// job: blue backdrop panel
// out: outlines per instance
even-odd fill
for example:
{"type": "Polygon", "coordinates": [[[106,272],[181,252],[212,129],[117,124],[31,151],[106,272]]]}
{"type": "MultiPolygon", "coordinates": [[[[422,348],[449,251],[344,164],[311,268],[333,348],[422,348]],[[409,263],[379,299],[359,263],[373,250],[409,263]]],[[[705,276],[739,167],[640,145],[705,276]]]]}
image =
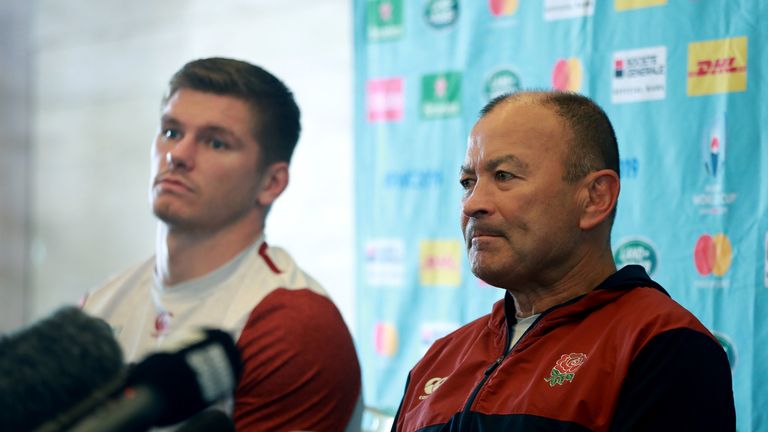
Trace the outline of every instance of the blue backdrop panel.
{"type": "Polygon", "coordinates": [[[461,188],[457,181],[468,134],[482,106],[495,95],[523,88],[554,88],[580,92],[595,99],[610,115],[618,135],[621,157],[622,189],[613,236],[614,254],[618,264],[640,263],[719,338],[730,358],[733,373],[739,430],[768,430],[768,375],[762,367],[768,360],[768,293],[768,105],[766,43],[768,35],[761,22],[768,13],[768,3],[759,0],[707,1],[621,0],[355,0],[356,111],[355,136],[358,344],[363,364],[366,403],[395,413],[409,370],[435,339],[486,313],[504,293],[475,278],[468,268],[459,226],[461,188]]]}

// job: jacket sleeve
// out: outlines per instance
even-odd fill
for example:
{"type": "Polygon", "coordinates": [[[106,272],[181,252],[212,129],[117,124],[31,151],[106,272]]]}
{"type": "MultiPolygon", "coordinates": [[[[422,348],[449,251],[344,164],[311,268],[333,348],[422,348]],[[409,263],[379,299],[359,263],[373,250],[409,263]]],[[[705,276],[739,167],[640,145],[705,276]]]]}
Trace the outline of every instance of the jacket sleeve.
{"type": "Polygon", "coordinates": [[[640,352],[630,366],[621,390],[610,431],[667,431],[700,430],[735,431],[736,425],[731,373],[726,354],[722,347],[708,335],[688,328],[679,328],[662,333],[652,339],[640,352]]]}
{"type": "Polygon", "coordinates": [[[339,312],[329,299],[306,289],[302,290],[277,289],[265,298],[253,311],[238,341],[243,360],[243,373],[235,393],[234,420],[238,431],[278,431],[309,430],[321,432],[336,432],[345,430],[355,410],[361,389],[359,365],[351,336],[339,312]]]}

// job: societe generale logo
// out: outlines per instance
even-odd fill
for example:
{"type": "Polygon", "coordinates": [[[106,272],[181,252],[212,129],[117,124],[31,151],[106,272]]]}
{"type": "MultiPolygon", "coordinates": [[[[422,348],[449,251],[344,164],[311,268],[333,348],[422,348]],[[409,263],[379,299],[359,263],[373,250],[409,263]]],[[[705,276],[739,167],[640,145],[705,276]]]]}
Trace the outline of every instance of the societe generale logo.
{"type": "Polygon", "coordinates": [[[687,95],[693,96],[720,93],[745,91],[747,86],[747,37],[736,37],[723,39],[690,43],[688,48],[687,95]]]}
{"type": "Polygon", "coordinates": [[[695,246],[694,253],[694,260],[697,271],[700,275],[705,276],[712,275],[720,277],[726,274],[730,268],[733,256],[732,246],[730,241],[726,235],[722,233],[718,233],[713,236],[706,234],[700,236],[695,246]]]}
{"type": "Polygon", "coordinates": [[[567,59],[561,59],[556,62],[552,74],[552,86],[554,90],[567,91],[579,92],[582,86],[583,68],[579,58],[572,57],[567,59]]]}

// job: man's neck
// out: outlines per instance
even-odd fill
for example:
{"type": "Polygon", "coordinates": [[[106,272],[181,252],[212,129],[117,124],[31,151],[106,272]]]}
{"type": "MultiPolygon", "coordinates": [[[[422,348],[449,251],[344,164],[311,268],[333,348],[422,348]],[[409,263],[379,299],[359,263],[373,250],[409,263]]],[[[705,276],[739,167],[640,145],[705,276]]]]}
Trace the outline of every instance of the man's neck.
{"type": "Polygon", "coordinates": [[[615,263],[609,249],[597,254],[586,254],[577,262],[552,281],[535,282],[525,287],[519,287],[507,289],[514,299],[518,318],[523,318],[540,313],[550,308],[566,302],[581,295],[588,293],[616,271],[615,263]]]}
{"type": "Polygon", "coordinates": [[[156,271],[164,285],[170,286],[203,276],[217,269],[231,260],[252,244],[262,235],[263,227],[259,224],[243,224],[239,226],[226,227],[212,232],[189,231],[168,227],[164,222],[159,222],[156,241],[156,271]]]}

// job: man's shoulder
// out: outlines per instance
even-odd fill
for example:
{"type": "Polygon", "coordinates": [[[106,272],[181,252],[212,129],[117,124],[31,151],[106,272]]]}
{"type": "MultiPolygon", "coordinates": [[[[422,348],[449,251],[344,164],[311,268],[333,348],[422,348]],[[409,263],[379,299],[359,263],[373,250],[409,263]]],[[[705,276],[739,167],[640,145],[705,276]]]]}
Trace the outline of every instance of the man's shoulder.
{"type": "Polygon", "coordinates": [[[706,335],[713,338],[710,332],[693,313],[680,304],[664,292],[652,287],[641,286],[629,290],[614,302],[604,307],[604,312],[620,325],[614,327],[626,333],[638,333],[647,337],[653,334],[661,334],[667,331],[682,328],[687,328],[706,335]]]}
{"type": "MultiPolygon", "coordinates": [[[[287,290],[295,290],[308,289],[316,293],[321,296],[327,297],[328,295],[322,285],[306,272],[284,248],[269,245],[266,249],[260,249],[258,255],[254,259],[262,260],[270,270],[270,278],[274,280],[275,288],[283,288],[287,290]]],[[[251,269],[256,269],[256,267],[251,267],[251,269]]]]}

